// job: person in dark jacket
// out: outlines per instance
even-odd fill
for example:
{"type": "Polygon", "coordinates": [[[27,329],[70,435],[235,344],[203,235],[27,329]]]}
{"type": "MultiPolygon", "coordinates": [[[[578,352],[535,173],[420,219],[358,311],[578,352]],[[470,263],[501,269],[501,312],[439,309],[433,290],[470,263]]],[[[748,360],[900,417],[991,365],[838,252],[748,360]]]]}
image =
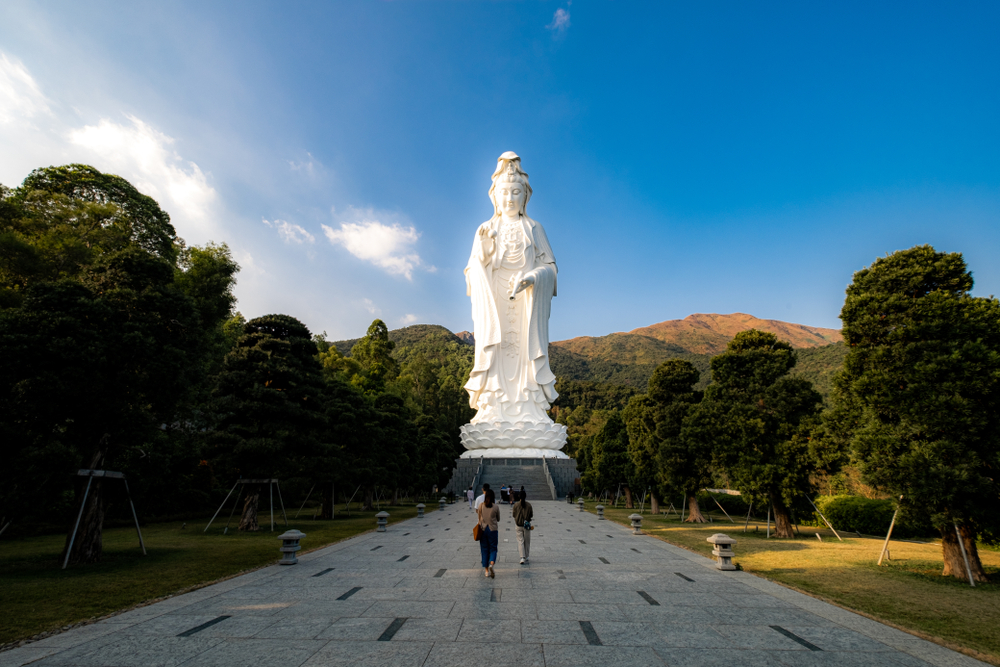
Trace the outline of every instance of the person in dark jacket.
{"type": "Polygon", "coordinates": [[[531,522],[533,515],[533,510],[531,504],[527,502],[525,492],[522,486],[522,490],[517,494],[518,498],[517,502],[512,506],[512,512],[516,527],[516,536],[520,558],[520,564],[524,565],[528,562],[529,558],[531,522]]]}

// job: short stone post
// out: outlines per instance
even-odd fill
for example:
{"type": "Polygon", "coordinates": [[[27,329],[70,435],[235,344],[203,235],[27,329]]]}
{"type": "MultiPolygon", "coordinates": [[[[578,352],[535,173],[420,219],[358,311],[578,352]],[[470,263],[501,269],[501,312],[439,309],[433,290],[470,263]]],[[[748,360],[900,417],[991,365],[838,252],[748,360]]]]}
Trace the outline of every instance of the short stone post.
{"type": "Polygon", "coordinates": [[[377,532],[386,532],[387,521],[390,514],[384,511],[381,511],[375,515],[377,520],[377,532]]]}
{"type": "Polygon", "coordinates": [[[416,505],[417,513],[417,518],[423,518],[424,516],[425,504],[421,503],[420,503],[416,505]]]}
{"type": "Polygon", "coordinates": [[[633,530],[633,535],[641,535],[643,534],[641,530],[642,516],[636,513],[629,516],[633,530]]]}
{"type": "Polygon", "coordinates": [[[439,499],[439,510],[444,510],[446,506],[447,502],[447,500],[444,496],[439,499]]]}
{"type": "Polygon", "coordinates": [[[583,498],[579,498],[577,502],[577,506],[578,506],[580,512],[584,512],[584,502],[583,498]]]}
{"type": "Polygon", "coordinates": [[[717,558],[717,569],[727,571],[737,570],[732,561],[734,554],[732,547],[737,541],[724,534],[718,533],[706,539],[713,544],[714,548],[712,552],[717,558]]]}
{"type": "Polygon", "coordinates": [[[604,520],[604,509],[605,509],[603,505],[597,505],[596,508],[598,519],[599,520],[604,520]]]}
{"type": "Polygon", "coordinates": [[[286,531],[276,539],[282,540],[282,546],[279,548],[283,555],[279,563],[281,565],[293,565],[299,562],[295,554],[301,549],[300,540],[307,535],[295,529],[286,531]]]}

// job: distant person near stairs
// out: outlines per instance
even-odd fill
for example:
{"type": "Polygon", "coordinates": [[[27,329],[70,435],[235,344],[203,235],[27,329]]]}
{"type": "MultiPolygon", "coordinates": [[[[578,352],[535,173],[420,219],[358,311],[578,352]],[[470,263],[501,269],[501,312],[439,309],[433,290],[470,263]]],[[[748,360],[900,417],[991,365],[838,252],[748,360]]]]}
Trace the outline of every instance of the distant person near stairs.
{"type": "Polygon", "coordinates": [[[531,521],[533,517],[533,510],[531,504],[526,501],[526,495],[523,489],[518,493],[518,499],[512,508],[512,512],[516,527],[516,536],[520,558],[520,564],[526,564],[529,559],[530,541],[531,521]]]}
{"type": "Polygon", "coordinates": [[[470,509],[470,510],[474,510],[474,493],[473,488],[471,485],[467,490],[466,494],[470,509]]]}

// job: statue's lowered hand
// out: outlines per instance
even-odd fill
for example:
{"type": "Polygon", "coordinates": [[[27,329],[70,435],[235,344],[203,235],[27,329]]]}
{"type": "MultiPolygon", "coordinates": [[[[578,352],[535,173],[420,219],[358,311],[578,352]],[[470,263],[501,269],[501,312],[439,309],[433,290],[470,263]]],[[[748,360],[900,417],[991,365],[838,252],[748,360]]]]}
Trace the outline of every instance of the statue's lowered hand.
{"type": "Polygon", "coordinates": [[[518,272],[511,280],[512,289],[509,293],[509,299],[513,300],[517,294],[523,291],[535,283],[535,276],[530,273],[525,275],[518,272]]]}

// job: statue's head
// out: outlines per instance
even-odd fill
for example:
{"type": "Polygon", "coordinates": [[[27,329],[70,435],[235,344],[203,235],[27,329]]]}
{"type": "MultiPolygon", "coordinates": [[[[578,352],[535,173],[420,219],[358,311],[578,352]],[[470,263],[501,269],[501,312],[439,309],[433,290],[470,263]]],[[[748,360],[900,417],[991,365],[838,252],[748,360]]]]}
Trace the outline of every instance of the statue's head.
{"type": "Polygon", "coordinates": [[[511,151],[507,151],[499,157],[496,169],[492,177],[492,185],[489,191],[489,196],[494,205],[494,215],[498,216],[502,214],[501,197],[501,192],[513,188],[521,191],[521,201],[518,213],[524,216],[527,203],[530,198],[532,191],[527,175],[521,168],[520,157],[511,151]]]}

